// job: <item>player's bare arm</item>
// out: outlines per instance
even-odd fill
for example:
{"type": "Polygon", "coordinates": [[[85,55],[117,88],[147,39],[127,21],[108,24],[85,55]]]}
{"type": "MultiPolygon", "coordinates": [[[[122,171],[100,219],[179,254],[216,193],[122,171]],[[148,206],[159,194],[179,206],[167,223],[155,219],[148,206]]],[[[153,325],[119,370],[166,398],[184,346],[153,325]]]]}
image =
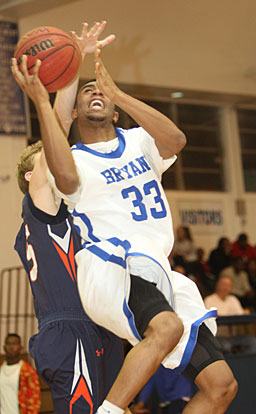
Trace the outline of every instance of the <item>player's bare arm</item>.
{"type": "MultiPolygon", "coordinates": [[[[115,39],[115,35],[112,34],[108,36],[101,40],[99,40],[99,37],[105,28],[107,23],[106,21],[96,22],[89,31],[88,28],[88,23],[84,23],[83,26],[82,31],[80,36],[77,35],[76,32],[72,31],[71,34],[74,41],[77,45],[81,53],[83,63],[85,56],[95,52],[96,47],[102,48],[109,44],[115,39]]],[[[79,77],[77,76],[73,83],[65,89],[58,91],[56,97],[54,105],[54,110],[57,118],[65,134],[68,135],[72,122],[72,111],[74,107],[75,100],[79,81],[79,77]]]]}
{"type": "Polygon", "coordinates": [[[41,61],[37,61],[32,75],[29,74],[27,68],[27,57],[23,54],[21,66],[21,71],[19,71],[17,64],[16,59],[12,58],[12,72],[15,79],[21,88],[30,98],[34,102],[39,118],[41,134],[48,166],[55,179],[56,183],[58,189],[65,194],[73,194],[77,189],[79,185],[79,179],[72,154],[65,136],[57,121],[49,100],[49,95],[38,76],[41,61]]]}
{"type": "Polygon", "coordinates": [[[98,86],[102,93],[110,99],[113,103],[121,108],[127,113],[154,138],[160,154],[165,159],[169,158],[175,154],[179,153],[186,143],[186,138],[182,131],[168,118],[153,108],[142,102],[128,95],[119,89],[115,84],[106,69],[101,59],[101,51],[98,47],[95,52],[95,73],[98,86]]]}
{"type": "Polygon", "coordinates": [[[56,196],[50,183],[47,176],[47,170],[48,168],[44,152],[43,148],[42,151],[35,154],[34,159],[34,166],[33,171],[25,173],[25,178],[29,183],[29,192],[35,206],[39,208],[40,210],[52,215],[56,215],[59,209],[61,199],[56,196]]]}

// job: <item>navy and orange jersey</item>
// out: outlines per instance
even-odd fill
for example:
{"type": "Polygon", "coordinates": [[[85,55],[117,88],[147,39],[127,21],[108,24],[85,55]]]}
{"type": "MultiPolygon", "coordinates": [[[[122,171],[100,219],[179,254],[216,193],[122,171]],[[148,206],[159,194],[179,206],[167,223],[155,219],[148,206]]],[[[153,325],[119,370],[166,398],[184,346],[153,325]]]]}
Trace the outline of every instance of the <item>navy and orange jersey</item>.
{"type": "Polygon", "coordinates": [[[28,275],[34,299],[34,304],[36,316],[39,320],[47,315],[59,312],[77,313],[84,312],[82,306],[78,292],[76,280],[76,267],[74,258],[74,254],[81,248],[80,238],[73,224],[71,216],[68,212],[66,205],[62,202],[58,212],[55,217],[42,211],[35,206],[28,191],[23,200],[23,204],[22,213],[23,223],[16,238],[15,247],[20,257],[24,267],[28,275]]]}
{"type": "Polygon", "coordinates": [[[23,222],[16,239],[15,247],[22,261],[24,267],[28,275],[34,299],[35,312],[39,322],[39,332],[30,339],[29,344],[30,353],[34,360],[39,375],[47,382],[51,390],[55,414],[93,414],[104,399],[112,385],[120,369],[123,359],[122,341],[114,335],[92,322],[83,310],[76,283],[76,269],[74,254],[81,248],[79,236],[73,224],[71,215],[68,213],[66,205],[62,202],[56,217],[45,213],[35,206],[28,192],[23,199],[23,208],[22,212],[23,222]]]}

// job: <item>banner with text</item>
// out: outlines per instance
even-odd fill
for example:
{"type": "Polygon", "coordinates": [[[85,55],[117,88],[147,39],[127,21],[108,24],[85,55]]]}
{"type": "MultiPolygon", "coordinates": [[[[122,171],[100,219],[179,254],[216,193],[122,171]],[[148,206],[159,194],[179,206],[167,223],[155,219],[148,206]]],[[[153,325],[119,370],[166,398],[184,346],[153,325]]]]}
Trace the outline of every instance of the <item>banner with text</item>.
{"type": "Polygon", "coordinates": [[[205,202],[200,200],[198,201],[186,201],[182,200],[177,202],[178,206],[179,217],[181,225],[187,226],[191,228],[195,233],[200,234],[225,234],[226,230],[225,215],[225,207],[223,201],[219,201],[211,202],[213,201],[205,202]]]}

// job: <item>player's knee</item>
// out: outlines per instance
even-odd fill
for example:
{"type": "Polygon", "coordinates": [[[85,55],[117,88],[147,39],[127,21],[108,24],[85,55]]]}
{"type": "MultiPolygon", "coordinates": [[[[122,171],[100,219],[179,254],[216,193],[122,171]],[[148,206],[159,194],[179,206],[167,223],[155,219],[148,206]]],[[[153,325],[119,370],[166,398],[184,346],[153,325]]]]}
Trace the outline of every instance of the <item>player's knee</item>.
{"type": "Polygon", "coordinates": [[[238,384],[234,377],[231,374],[229,381],[227,382],[226,380],[225,382],[222,386],[220,394],[220,399],[226,401],[229,405],[231,402],[235,397],[237,393],[238,388],[238,384]]]}
{"type": "Polygon", "coordinates": [[[214,394],[214,398],[215,404],[216,402],[218,406],[229,405],[234,398],[237,392],[238,386],[237,382],[234,377],[228,382],[230,383],[225,382],[225,384],[222,384],[222,386],[215,390],[214,394]]]}
{"type": "Polygon", "coordinates": [[[218,382],[209,386],[208,393],[208,397],[212,402],[215,407],[221,406],[228,406],[235,397],[238,389],[238,385],[237,382],[232,374],[230,372],[230,375],[224,379],[223,378],[219,378],[218,382]]]}
{"type": "Polygon", "coordinates": [[[176,338],[176,342],[178,343],[182,336],[184,331],[184,326],[181,320],[177,315],[173,313],[170,325],[170,328],[172,332],[170,335],[171,338],[175,337],[176,338]]]}
{"type": "Polygon", "coordinates": [[[178,343],[183,333],[184,328],[181,320],[175,313],[171,312],[162,312],[155,317],[151,326],[151,331],[152,335],[161,346],[162,350],[164,348],[166,353],[170,352],[178,343]]]}

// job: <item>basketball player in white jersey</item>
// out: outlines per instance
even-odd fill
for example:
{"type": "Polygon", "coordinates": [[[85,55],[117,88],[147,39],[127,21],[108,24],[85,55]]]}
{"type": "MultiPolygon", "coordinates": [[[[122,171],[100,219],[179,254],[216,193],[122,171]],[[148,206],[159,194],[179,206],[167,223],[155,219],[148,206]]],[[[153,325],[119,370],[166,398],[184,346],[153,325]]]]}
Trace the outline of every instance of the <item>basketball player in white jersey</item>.
{"type": "MultiPolygon", "coordinates": [[[[95,55],[95,70],[97,82],[92,81],[82,87],[78,93],[76,107],[73,113],[73,119],[77,118],[82,143],[76,145],[71,153],[63,131],[58,124],[50,104],[48,94],[38,78],[38,72],[41,62],[37,62],[33,76],[28,75],[25,56],[22,61],[22,76],[13,60],[13,75],[22,88],[34,102],[38,113],[45,152],[49,168],[54,178],[53,187],[56,192],[62,195],[73,212],[76,225],[84,241],[84,249],[77,254],[79,288],[82,301],[86,311],[94,321],[136,345],[128,354],[121,370],[103,405],[97,409],[99,413],[121,414],[162,362],[166,366],[184,374],[198,385],[199,391],[186,407],[184,413],[206,413],[223,414],[236,394],[237,385],[232,373],[225,361],[218,343],[214,337],[216,310],[207,310],[194,283],[184,276],[170,270],[167,256],[173,244],[173,236],[170,210],[160,182],[162,172],[174,162],[177,154],[185,144],[185,137],[172,121],[154,109],[119,90],[104,67],[98,48],[95,55]],[[133,130],[115,129],[114,124],[118,117],[115,104],[126,111],[141,126],[133,130]]],[[[71,116],[66,117],[65,109],[74,97],[72,87],[59,94],[55,108],[58,118],[66,128],[71,124],[71,116]]]]}

